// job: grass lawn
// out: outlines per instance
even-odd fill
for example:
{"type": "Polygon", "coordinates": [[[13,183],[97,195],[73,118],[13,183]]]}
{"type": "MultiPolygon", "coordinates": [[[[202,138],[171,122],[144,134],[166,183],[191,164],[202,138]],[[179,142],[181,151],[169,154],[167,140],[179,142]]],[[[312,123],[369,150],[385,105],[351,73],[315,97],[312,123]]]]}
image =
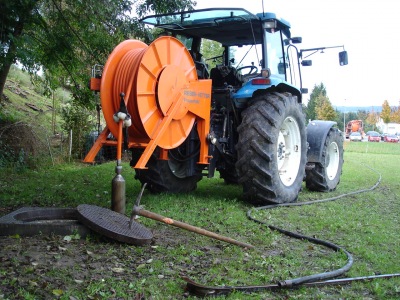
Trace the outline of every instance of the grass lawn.
{"type": "MultiPolygon", "coordinates": [[[[185,282],[180,277],[185,275],[204,285],[265,285],[283,280],[337,269],[347,263],[345,255],[308,242],[291,239],[247,219],[246,213],[252,206],[241,200],[241,187],[232,185],[225,185],[222,179],[204,179],[200,182],[196,191],[187,195],[152,195],[146,191],[141,199],[145,209],[255,245],[255,249],[247,250],[144,218],[137,220],[153,232],[154,239],[151,245],[136,247],[117,243],[94,234],[85,239],[38,235],[34,237],[0,237],[0,299],[132,299],[141,292],[150,299],[195,299],[184,291],[185,282]]],[[[327,198],[371,187],[382,177],[380,185],[373,191],[349,196],[336,201],[310,205],[252,212],[254,216],[275,226],[332,242],[343,247],[353,255],[354,264],[345,277],[371,276],[377,274],[400,273],[400,221],[400,183],[399,176],[400,144],[345,142],[345,162],[340,184],[334,193],[316,193],[303,190],[299,197],[298,202],[327,198]]],[[[73,163],[48,168],[36,171],[2,169],[0,175],[0,216],[23,206],[73,207],[84,203],[110,207],[111,180],[114,175],[114,163],[91,166],[73,163]]],[[[259,292],[251,294],[235,292],[225,299],[400,299],[400,277],[391,279],[382,279],[346,285],[259,292]]],[[[125,163],[123,170],[127,193],[127,215],[140,190],[140,184],[133,179],[134,171],[125,163]]]]}

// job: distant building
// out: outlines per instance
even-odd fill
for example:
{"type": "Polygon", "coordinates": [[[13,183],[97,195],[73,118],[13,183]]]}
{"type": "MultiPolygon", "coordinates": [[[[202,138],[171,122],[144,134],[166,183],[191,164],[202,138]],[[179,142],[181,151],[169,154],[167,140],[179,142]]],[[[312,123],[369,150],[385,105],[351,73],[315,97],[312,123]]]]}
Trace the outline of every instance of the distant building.
{"type": "Polygon", "coordinates": [[[400,124],[396,123],[384,123],[382,119],[380,118],[378,123],[376,125],[379,130],[383,133],[393,134],[400,133],[400,124]]]}

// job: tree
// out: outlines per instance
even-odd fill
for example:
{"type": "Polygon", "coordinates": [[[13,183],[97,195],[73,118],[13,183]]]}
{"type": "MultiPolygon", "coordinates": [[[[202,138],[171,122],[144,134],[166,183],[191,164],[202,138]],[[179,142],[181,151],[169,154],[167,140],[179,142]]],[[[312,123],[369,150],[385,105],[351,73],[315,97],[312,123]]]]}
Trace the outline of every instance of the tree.
{"type": "MultiPolygon", "coordinates": [[[[200,51],[202,54],[204,59],[208,59],[219,56],[222,56],[224,49],[221,44],[215,41],[204,39],[203,38],[200,51]]],[[[211,69],[222,62],[222,58],[220,59],[214,59],[206,61],[208,68],[211,69]]]]}
{"type": "Polygon", "coordinates": [[[316,114],[317,100],[319,96],[327,97],[326,96],[327,94],[326,89],[323,83],[320,83],[320,85],[315,85],[311,93],[310,98],[308,102],[307,107],[305,112],[306,116],[306,120],[314,120],[318,117],[316,117],[317,113],[316,114]]]}
{"type": "Polygon", "coordinates": [[[390,118],[391,116],[391,121],[396,123],[400,123],[400,103],[399,106],[396,108],[392,110],[391,114],[390,118]]]}
{"type": "Polygon", "coordinates": [[[357,119],[365,121],[368,115],[368,114],[366,110],[358,110],[357,113],[357,119]]]}
{"type": "Polygon", "coordinates": [[[0,1],[0,18],[1,22],[0,33],[0,96],[0,104],[4,87],[8,73],[12,64],[15,63],[19,53],[19,40],[23,34],[24,28],[27,24],[34,22],[34,18],[32,15],[33,10],[37,4],[38,1],[31,0],[33,1],[0,1]]]}
{"type": "Polygon", "coordinates": [[[375,130],[376,123],[380,122],[379,121],[379,115],[376,113],[375,112],[373,108],[372,109],[368,114],[366,119],[366,123],[373,126],[373,130],[375,130]]]}
{"type": "Polygon", "coordinates": [[[78,103],[84,106],[93,106],[92,95],[86,87],[90,74],[91,67],[96,64],[104,64],[109,54],[118,43],[127,38],[135,38],[146,39],[147,35],[145,29],[138,22],[138,18],[130,15],[133,5],[136,5],[136,11],[139,18],[148,12],[163,13],[173,10],[190,9],[194,3],[190,0],[136,0],[132,1],[126,0],[27,0],[5,1],[1,0],[0,5],[0,14],[2,22],[1,31],[0,66],[0,95],[2,95],[5,81],[12,63],[20,62],[26,70],[30,72],[34,79],[44,82],[47,86],[49,91],[61,85],[70,89],[78,103]],[[43,72],[43,77],[35,76],[40,68],[43,72]]]}
{"type": "Polygon", "coordinates": [[[139,18],[142,17],[150,12],[159,13],[167,13],[173,11],[181,11],[187,9],[193,9],[197,2],[190,0],[148,0],[142,1],[144,0],[134,0],[135,5],[137,2],[136,11],[137,15],[138,13],[139,18]]]}
{"type": "Polygon", "coordinates": [[[336,120],[337,116],[336,112],[333,107],[328,97],[324,96],[321,93],[316,100],[316,105],[317,103],[316,110],[316,116],[318,120],[332,120],[332,121],[336,120]]]}
{"type": "Polygon", "coordinates": [[[380,114],[380,116],[385,124],[389,123],[391,121],[390,117],[391,113],[391,109],[387,100],[385,100],[382,105],[382,110],[380,114]]]}

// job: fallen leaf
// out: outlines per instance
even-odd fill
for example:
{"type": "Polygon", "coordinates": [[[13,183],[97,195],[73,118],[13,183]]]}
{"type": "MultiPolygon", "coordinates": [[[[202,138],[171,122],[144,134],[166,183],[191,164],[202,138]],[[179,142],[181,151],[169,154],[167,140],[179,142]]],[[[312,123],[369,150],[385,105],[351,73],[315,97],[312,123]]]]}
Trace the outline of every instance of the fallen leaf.
{"type": "Polygon", "coordinates": [[[63,290],[59,289],[55,289],[51,292],[56,296],[60,296],[63,295],[63,290]]]}

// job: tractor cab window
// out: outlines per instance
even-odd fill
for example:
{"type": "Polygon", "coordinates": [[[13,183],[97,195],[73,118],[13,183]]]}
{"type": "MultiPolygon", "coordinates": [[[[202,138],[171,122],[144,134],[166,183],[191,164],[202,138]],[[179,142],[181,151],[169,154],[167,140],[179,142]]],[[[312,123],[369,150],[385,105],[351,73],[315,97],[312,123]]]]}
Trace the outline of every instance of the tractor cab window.
{"type": "Polygon", "coordinates": [[[236,46],[230,47],[230,51],[231,63],[238,71],[242,75],[246,77],[252,77],[252,75],[260,74],[261,68],[262,54],[261,45],[252,45],[236,46]]]}
{"type": "Polygon", "coordinates": [[[181,42],[182,42],[183,46],[184,44],[185,46],[188,50],[191,50],[193,41],[193,38],[191,37],[186,36],[178,34],[174,36],[176,37],[174,38],[176,38],[181,42]]]}
{"type": "Polygon", "coordinates": [[[267,59],[267,63],[266,67],[271,70],[271,74],[285,81],[286,74],[286,70],[287,64],[284,55],[282,46],[281,31],[277,31],[273,32],[266,31],[265,36],[267,43],[266,55],[267,59]]]}

